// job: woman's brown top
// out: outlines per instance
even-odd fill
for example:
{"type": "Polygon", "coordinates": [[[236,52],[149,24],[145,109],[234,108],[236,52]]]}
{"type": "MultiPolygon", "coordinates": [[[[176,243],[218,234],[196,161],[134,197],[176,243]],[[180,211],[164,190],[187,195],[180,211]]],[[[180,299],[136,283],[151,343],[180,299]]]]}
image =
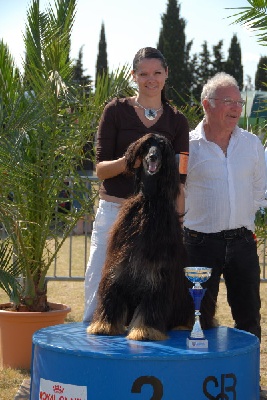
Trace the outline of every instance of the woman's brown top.
{"type": "MultiPolygon", "coordinates": [[[[129,102],[127,98],[121,99],[114,99],[106,105],[99,124],[97,140],[96,159],[97,163],[104,161],[114,160],[123,156],[129,145],[141,137],[148,133],[157,133],[162,135],[169,139],[173,146],[176,155],[182,153],[188,154],[189,150],[189,128],[187,120],[185,116],[175,108],[168,104],[163,104],[163,113],[155,123],[148,129],[140,120],[134,108],[129,102]]],[[[102,182],[100,189],[100,193],[121,198],[126,198],[133,194],[134,188],[134,182],[133,177],[121,174],[112,178],[106,179],[102,182]]],[[[185,180],[186,171],[182,170],[181,181],[185,180]]]]}

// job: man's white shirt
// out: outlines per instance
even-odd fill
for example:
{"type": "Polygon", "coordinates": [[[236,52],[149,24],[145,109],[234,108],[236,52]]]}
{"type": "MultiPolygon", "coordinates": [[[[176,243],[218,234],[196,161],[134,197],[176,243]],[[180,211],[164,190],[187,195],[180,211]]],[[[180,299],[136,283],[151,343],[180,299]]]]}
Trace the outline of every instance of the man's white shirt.
{"type": "Polygon", "coordinates": [[[244,226],[253,231],[255,227],[254,222],[256,211],[261,207],[267,207],[267,203],[265,199],[266,181],[267,177],[265,160],[264,147],[257,136],[238,127],[235,128],[231,136],[227,150],[227,157],[217,144],[206,139],[202,121],[190,135],[189,158],[187,178],[185,188],[185,212],[184,225],[190,229],[206,233],[212,233],[224,230],[234,229],[244,226]]]}

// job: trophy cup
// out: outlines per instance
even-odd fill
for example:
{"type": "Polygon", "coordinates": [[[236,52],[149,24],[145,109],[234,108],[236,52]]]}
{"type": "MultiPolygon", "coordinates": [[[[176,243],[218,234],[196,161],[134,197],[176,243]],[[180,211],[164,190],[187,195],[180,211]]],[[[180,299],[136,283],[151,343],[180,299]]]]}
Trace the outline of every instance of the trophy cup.
{"type": "Polygon", "coordinates": [[[204,349],[208,348],[208,341],[205,337],[202,329],[200,323],[200,307],[202,299],[207,289],[202,288],[201,283],[205,282],[211,277],[212,268],[195,266],[197,267],[188,267],[184,268],[185,274],[188,280],[194,284],[193,288],[189,289],[191,295],[194,301],[195,311],[195,322],[192,330],[190,335],[187,339],[187,347],[197,349],[204,349]]]}

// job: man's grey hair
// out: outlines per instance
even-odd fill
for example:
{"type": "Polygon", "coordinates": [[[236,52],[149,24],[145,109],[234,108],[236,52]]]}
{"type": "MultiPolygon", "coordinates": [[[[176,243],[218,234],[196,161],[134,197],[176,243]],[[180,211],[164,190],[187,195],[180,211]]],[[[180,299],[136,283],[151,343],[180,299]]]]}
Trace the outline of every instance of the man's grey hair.
{"type": "Polygon", "coordinates": [[[203,100],[206,98],[210,99],[209,101],[212,107],[216,107],[215,106],[214,100],[213,100],[209,98],[212,98],[216,96],[216,90],[221,87],[236,87],[239,91],[239,87],[237,82],[235,78],[232,76],[224,72],[220,72],[215,75],[207,81],[207,82],[203,87],[201,95],[201,103],[203,103],[203,100]]]}

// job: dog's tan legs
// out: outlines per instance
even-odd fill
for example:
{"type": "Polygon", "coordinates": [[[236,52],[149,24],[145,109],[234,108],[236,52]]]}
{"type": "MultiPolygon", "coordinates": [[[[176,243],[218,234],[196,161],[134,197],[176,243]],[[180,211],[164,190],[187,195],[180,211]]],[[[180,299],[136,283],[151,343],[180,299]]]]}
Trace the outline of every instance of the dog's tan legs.
{"type": "Polygon", "coordinates": [[[106,335],[115,335],[113,336],[124,334],[125,332],[125,327],[122,325],[113,325],[109,323],[102,321],[96,321],[91,323],[91,324],[87,329],[87,333],[91,334],[106,335]]]}
{"type": "Polygon", "coordinates": [[[147,340],[160,341],[165,340],[169,337],[162,332],[154,328],[147,326],[145,326],[143,320],[140,316],[136,316],[136,312],[133,318],[129,327],[129,332],[127,336],[128,339],[133,340],[139,340],[137,341],[147,340]]]}
{"type": "Polygon", "coordinates": [[[165,340],[169,337],[168,336],[157,330],[153,328],[144,326],[142,327],[134,327],[132,328],[127,336],[127,339],[140,341],[145,340],[160,341],[165,340]]]}
{"type": "MultiPolygon", "coordinates": [[[[193,328],[193,324],[190,322],[188,322],[187,325],[179,325],[171,329],[174,330],[192,330],[193,328]]],[[[213,327],[218,327],[219,325],[218,320],[215,318],[213,318],[212,323],[212,325],[207,327],[202,323],[201,325],[204,326],[204,329],[209,329],[213,327]]]]}
{"type": "Polygon", "coordinates": [[[174,330],[192,330],[193,326],[188,326],[190,325],[186,326],[181,325],[177,326],[171,329],[174,330]]]}

